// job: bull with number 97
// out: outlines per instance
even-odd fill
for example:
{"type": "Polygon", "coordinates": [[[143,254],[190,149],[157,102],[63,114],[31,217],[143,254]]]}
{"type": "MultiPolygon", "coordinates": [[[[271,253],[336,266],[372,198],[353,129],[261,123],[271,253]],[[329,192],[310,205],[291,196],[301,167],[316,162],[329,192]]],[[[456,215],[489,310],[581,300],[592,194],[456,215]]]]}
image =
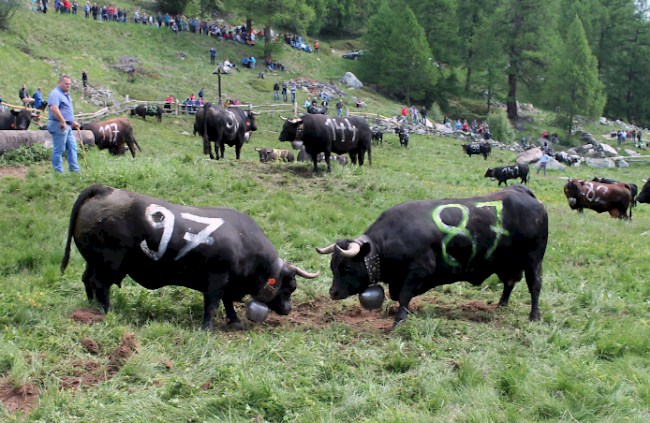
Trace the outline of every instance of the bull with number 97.
{"type": "Polygon", "coordinates": [[[330,246],[316,249],[320,254],[333,254],[330,267],[334,277],[329,295],[335,300],[341,300],[357,293],[363,306],[370,309],[381,307],[384,294],[379,282],[388,284],[391,299],[398,301],[400,306],[395,318],[395,326],[406,319],[411,299],[437,286],[465,280],[477,286],[494,273],[505,285],[499,304],[506,307],[515,284],[525,275],[531,297],[530,321],[540,320],[539,299],[542,281],[542,264],[548,239],[548,218],[545,208],[528,187],[516,184],[497,192],[469,198],[404,202],[387,210],[357,239],[340,239],[330,246]]]}
{"type": "Polygon", "coordinates": [[[82,278],[89,301],[96,299],[106,313],[110,308],[110,287],[116,283],[119,287],[126,274],[146,288],[155,289],[169,285],[179,285],[202,292],[204,297],[204,315],[202,329],[210,330],[220,301],[224,303],[227,324],[234,329],[242,329],[242,325],[233,307],[233,302],[240,301],[248,294],[255,299],[249,303],[248,315],[252,320],[263,321],[271,310],[285,316],[291,311],[290,297],[297,286],[295,277],[316,278],[320,272],[309,273],[279,258],[275,248],[254,220],[241,212],[228,208],[204,208],[176,205],[161,199],[101,185],[92,185],[80,194],[72,209],[65,252],[61,267],[62,273],[68,265],[72,238],[86,262],[86,268],[82,278]]]}

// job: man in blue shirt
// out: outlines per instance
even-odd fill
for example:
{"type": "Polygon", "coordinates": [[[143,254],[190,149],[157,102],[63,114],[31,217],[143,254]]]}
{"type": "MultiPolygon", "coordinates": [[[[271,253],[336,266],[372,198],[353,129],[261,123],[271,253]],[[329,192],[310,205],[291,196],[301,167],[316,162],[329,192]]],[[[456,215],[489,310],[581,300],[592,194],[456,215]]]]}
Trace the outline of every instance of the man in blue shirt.
{"type": "Polygon", "coordinates": [[[38,87],[36,92],[35,92],[33,97],[34,99],[33,107],[37,109],[40,109],[43,105],[43,101],[41,89],[42,88],[38,87]]]}
{"type": "Polygon", "coordinates": [[[72,134],[72,129],[78,129],[79,125],[74,118],[74,112],[72,99],[69,93],[71,81],[69,76],[65,75],[60,77],[58,87],[51,91],[48,97],[49,113],[47,128],[52,135],[53,145],[52,162],[55,172],[63,173],[62,156],[64,150],[67,154],[67,159],[70,171],[80,174],[80,169],[77,162],[77,146],[72,134]]]}

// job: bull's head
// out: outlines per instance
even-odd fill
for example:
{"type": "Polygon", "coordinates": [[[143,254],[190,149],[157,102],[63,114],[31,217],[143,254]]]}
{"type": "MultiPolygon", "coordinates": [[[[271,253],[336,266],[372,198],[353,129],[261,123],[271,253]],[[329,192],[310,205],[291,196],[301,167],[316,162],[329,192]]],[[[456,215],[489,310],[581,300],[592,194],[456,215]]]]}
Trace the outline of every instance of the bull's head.
{"type": "Polygon", "coordinates": [[[320,271],[314,273],[310,273],[296,266],[289,263],[284,260],[278,259],[278,269],[274,272],[273,279],[275,284],[279,283],[279,290],[277,294],[268,301],[264,301],[270,309],[280,315],[288,315],[292,309],[290,298],[292,294],[297,288],[296,275],[308,279],[314,279],[320,275],[320,271]]]}
{"type": "Polygon", "coordinates": [[[31,122],[32,114],[31,112],[25,109],[12,109],[11,114],[13,118],[13,121],[10,128],[17,130],[27,130],[29,127],[31,122]]]}
{"type": "Polygon", "coordinates": [[[292,141],[296,140],[299,128],[303,124],[303,120],[298,118],[290,119],[280,116],[281,119],[285,121],[281,132],[279,136],[279,141],[292,141]]]}
{"type": "Polygon", "coordinates": [[[260,158],[260,162],[262,163],[266,162],[270,160],[269,156],[273,151],[273,149],[268,147],[263,149],[255,148],[255,150],[259,152],[260,158]]]}
{"type": "Polygon", "coordinates": [[[574,179],[570,179],[567,183],[564,188],[564,192],[569,204],[572,209],[581,208],[582,199],[585,195],[580,186],[574,179]]]}
{"type": "Polygon", "coordinates": [[[259,115],[261,113],[251,111],[246,113],[247,117],[246,125],[247,127],[247,131],[256,131],[258,128],[256,123],[255,116],[259,115]]]}
{"type": "Polygon", "coordinates": [[[641,180],[645,183],[641,190],[640,194],[636,198],[638,202],[645,203],[650,203],[650,180],[641,180]]]}
{"type": "Polygon", "coordinates": [[[494,168],[488,168],[484,177],[494,177],[494,168]]]}
{"type": "Polygon", "coordinates": [[[375,251],[374,245],[370,238],[364,235],[355,240],[343,239],[338,240],[336,243],[324,248],[316,248],[317,252],[321,254],[333,254],[330,265],[333,275],[333,281],[330,290],[331,299],[338,300],[344,299],[352,295],[363,292],[367,287],[376,282],[379,278],[379,261],[378,256],[375,251]]]}

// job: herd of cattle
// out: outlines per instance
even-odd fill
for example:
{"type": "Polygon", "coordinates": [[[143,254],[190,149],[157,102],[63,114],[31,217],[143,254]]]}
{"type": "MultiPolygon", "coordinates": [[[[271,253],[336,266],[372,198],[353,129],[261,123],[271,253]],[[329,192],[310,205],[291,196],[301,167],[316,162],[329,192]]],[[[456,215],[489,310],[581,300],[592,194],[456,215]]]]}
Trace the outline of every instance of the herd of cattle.
{"type": "MultiPolygon", "coordinates": [[[[321,272],[308,272],[280,258],[274,246],[252,217],[226,207],[202,208],[173,204],[162,199],[100,185],[93,185],[82,192],[73,206],[61,271],[67,267],[72,239],[87,264],[82,278],[89,301],[97,300],[105,312],[109,310],[111,285],[119,285],[127,275],[147,289],[156,289],[175,282],[204,294],[203,329],[210,330],[220,301],[224,304],[228,327],[243,329],[233,304],[250,294],[255,305],[285,316],[291,312],[291,296],[297,287],[296,276],[309,279],[317,278],[321,272]]],[[[478,286],[494,273],[505,283],[499,306],[507,306],[514,285],[525,276],[531,298],[530,320],[540,320],[539,301],[542,279],[542,265],[548,238],[548,217],[544,206],[527,186],[520,184],[508,186],[507,179],[519,179],[526,185],[530,179],[528,164],[488,168],[485,175],[507,185],[505,189],[482,196],[426,201],[408,201],[388,209],[356,239],[337,239],[327,247],[316,249],[319,254],[332,254],[330,265],[333,279],[329,294],[336,301],[356,294],[363,295],[382,282],[388,283],[390,298],[400,303],[394,324],[406,320],[411,299],[441,285],[464,280],[478,286]]],[[[307,114],[293,119],[281,117],[284,122],[279,138],[299,151],[297,161],[312,161],[316,173],[319,162],[326,162],[328,171],[332,160],[347,165],[347,153],[354,164],[364,165],[365,153],[372,164],[371,142],[383,143],[383,133],[371,129],[363,118],[307,114]]],[[[630,218],[637,202],[650,203],[650,181],[639,192],[637,185],[601,178],[590,181],[570,178],[563,189],[570,207],[580,212],[588,208],[620,218],[630,218]]],[[[196,113],[194,131],[202,137],[204,153],[217,160],[224,157],[225,145],[234,147],[239,160],[242,148],[256,129],[255,113],[208,103],[196,113]]],[[[82,128],[93,132],[97,145],[115,155],[130,151],[134,158],[139,147],[128,119],[120,118],[101,122],[84,124],[82,128]]],[[[27,129],[31,113],[13,111],[0,118],[0,129],[27,129]]],[[[296,158],[290,149],[257,148],[261,162],[280,161],[293,162],[296,158]]],[[[492,149],[488,143],[461,145],[468,156],[481,155],[486,161],[492,149]]],[[[159,111],[138,106],[131,114],[160,116],[159,111]]],[[[403,146],[408,146],[408,132],[398,127],[395,132],[403,146]]]]}

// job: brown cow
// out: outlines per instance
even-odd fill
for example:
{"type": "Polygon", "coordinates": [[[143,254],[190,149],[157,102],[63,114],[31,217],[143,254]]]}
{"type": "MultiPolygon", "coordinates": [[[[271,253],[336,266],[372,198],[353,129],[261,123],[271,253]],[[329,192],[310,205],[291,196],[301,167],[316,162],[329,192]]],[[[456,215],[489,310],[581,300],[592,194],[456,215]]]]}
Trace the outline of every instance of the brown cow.
{"type": "Polygon", "coordinates": [[[135,150],[134,143],[140,151],[142,151],[137,141],[133,135],[133,130],[131,122],[126,118],[118,118],[105,121],[92,123],[86,123],[81,126],[81,130],[88,130],[92,131],[95,137],[95,143],[100,150],[107,149],[113,155],[124,154],[126,150],[126,145],[135,159],[135,150]]]}
{"type": "Polygon", "coordinates": [[[261,149],[255,148],[255,150],[259,152],[260,156],[260,162],[279,161],[283,161],[294,162],[294,154],[289,150],[283,150],[275,149],[268,147],[261,149]]]}
{"type": "MultiPolygon", "coordinates": [[[[600,213],[607,211],[612,217],[628,219],[627,212],[632,200],[632,194],[629,185],[621,183],[615,184],[607,184],[590,181],[574,179],[569,179],[564,188],[564,192],[568,200],[571,209],[583,212],[583,208],[588,208],[600,213]]],[[[631,209],[629,218],[632,217],[631,209]]]]}

